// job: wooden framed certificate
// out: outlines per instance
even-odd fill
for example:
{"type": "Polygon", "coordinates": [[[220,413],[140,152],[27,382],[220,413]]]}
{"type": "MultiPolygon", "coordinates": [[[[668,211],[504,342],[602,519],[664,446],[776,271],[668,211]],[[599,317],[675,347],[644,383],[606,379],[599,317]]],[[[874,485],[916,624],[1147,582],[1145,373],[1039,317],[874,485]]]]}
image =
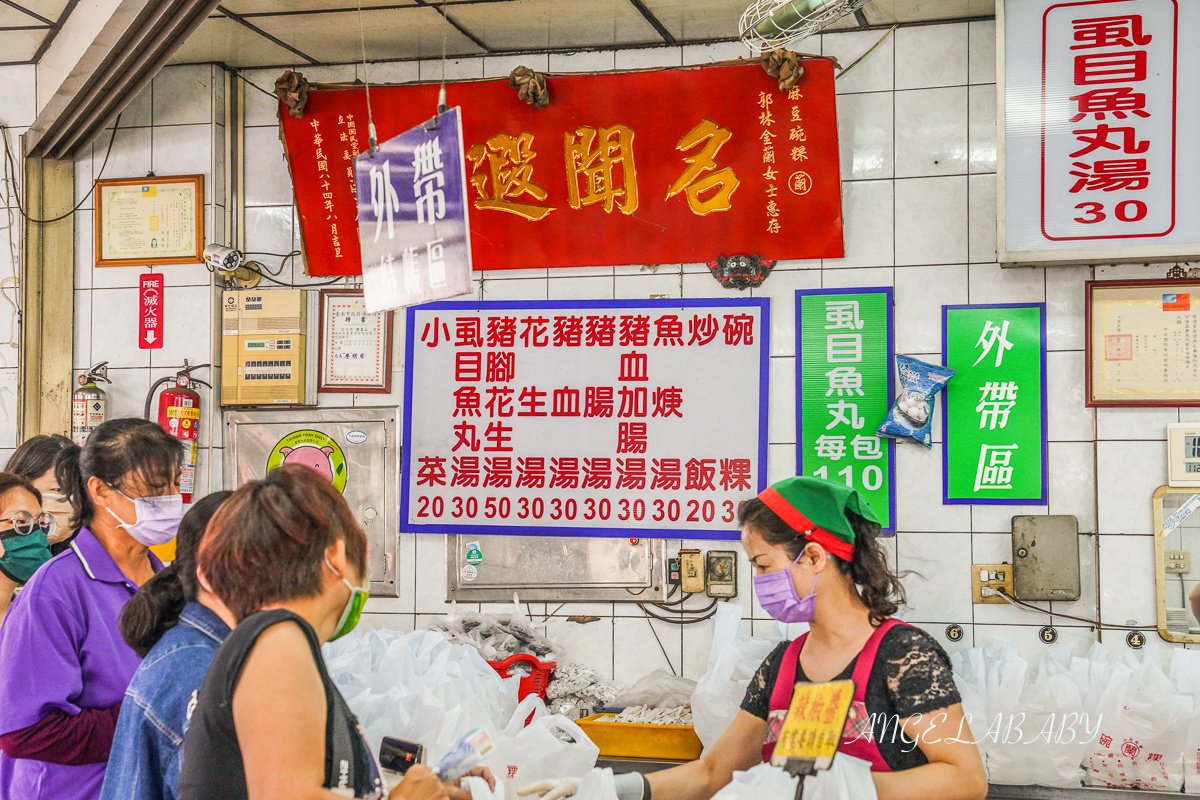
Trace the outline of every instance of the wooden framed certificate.
{"type": "Polygon", "coordinates": [[[367,313],[362,289],[323,289],[321,293],[321,347],[319,392],[387,393],[391,391],[393,312],[367,313]]]}
{"type": "Polygon", "coordinates": [[[95,257],[96,267],[201,263],[204,244],[204,203],[202,175],[98,180],[95,189],[95,257]]]}
{"type": "Polygon", "coordinates": [[[1166,280],[1148,281],[1099,281],[1086,283],[1086,377],[1088,388],[1087,406],[1200,406],[1200,280],[1166,280]]]}

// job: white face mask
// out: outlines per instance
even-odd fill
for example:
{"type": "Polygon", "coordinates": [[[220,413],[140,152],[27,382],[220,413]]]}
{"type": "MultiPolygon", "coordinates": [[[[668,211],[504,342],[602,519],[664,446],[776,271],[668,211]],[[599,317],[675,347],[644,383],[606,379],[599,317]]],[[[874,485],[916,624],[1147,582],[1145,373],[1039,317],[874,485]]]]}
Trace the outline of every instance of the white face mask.
{"type": "Polygon", "coordinates": [[[43,492],[43,509],[54,517],[57,522],[53,536],[48,537],[49,542],[53,544],[66,539],[72,534],[71,521],[73,509],[66,496],[59,493],[43,492]]]}
{"type": "Polygon", "coordinates": [[[114,487],[110,486],[114,491],[135,504],[136,522],[126,524],[111,508],[106,509],[118,522],[118,526],[124,529],[133,539],[146,546],[164,545],[175,537],[181,520],[184,514],[181,494],[132,498],[114,487]]]}

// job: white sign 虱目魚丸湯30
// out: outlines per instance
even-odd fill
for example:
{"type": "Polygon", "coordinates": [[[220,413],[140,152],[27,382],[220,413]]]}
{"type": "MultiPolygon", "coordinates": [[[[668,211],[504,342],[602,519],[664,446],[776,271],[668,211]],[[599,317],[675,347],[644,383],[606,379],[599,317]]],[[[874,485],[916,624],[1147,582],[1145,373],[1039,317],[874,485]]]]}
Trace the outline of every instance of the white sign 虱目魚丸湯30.
{"type": "Polygon", "coordinates": [[[401,527],[407,531],[616,536],[665,535],[692,538],[737,538],[737,507],[765,487],[769,305],[764,299],[669,301],[446,302],[408,309],[401,527]]]}
{"type": "Polygon", "coordinates": [[[1007,263],[1093,263],[1100,261],[1159,259],[1195,253],[1200,246],[1200,189],[1190,177],[1200,172],[1200,150],[1190,144],[1200,130],[1200,4],[1173,0],[1087,0],[1067,3],[1050,0],[1010,0],[1002,4],[1003,81],[1001,102],[1000,233],[998,260],[1007,263]]]}

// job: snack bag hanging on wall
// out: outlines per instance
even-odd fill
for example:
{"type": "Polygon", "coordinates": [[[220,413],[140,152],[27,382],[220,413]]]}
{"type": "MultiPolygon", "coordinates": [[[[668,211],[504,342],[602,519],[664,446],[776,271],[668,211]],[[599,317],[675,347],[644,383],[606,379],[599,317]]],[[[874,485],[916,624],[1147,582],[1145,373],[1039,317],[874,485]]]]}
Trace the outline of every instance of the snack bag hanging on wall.
{"type": "Polygon", "coordinates": [[[885,418],[877,430],[876,434],[897,439],[910,439],[928,448],[932,448],[931,431],[936,394],[941,391],[956,372],[946,367],[928,364],[906,356],[897,356],[896,360],[901,382],[901,392],[893,402],[885,418]]]}

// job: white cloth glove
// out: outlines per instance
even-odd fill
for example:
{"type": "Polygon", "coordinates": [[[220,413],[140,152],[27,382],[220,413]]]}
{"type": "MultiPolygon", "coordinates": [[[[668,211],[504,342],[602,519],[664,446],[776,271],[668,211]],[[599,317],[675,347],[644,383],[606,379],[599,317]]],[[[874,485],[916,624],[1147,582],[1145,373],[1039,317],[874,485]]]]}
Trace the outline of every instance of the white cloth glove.
{"type": "Polygon", "coordinates": [[[543,780],[524,786],[518,790],[518,795],[523,797],[535,794],[540,800],[560,800],[574,796],[577,792],[582,782],[580,778],[567,777],[569,778],[543,780]]]}

